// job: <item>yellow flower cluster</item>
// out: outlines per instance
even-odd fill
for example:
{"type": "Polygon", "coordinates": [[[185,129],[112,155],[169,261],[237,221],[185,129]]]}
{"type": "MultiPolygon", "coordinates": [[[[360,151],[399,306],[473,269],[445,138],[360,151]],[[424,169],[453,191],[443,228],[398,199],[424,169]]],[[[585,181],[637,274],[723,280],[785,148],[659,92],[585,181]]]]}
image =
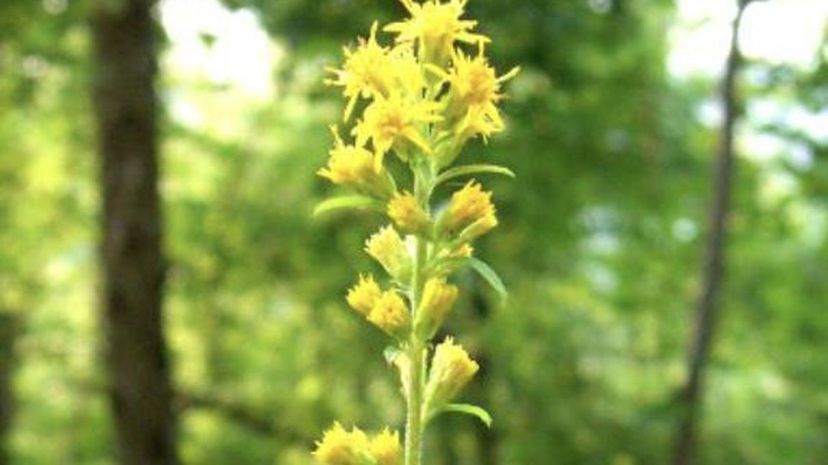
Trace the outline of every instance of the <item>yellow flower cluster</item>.
{"type": "Polygon", "coordinates": [[[397,432],[391,432],[387,429],[372,437],[355,427],[349,432],[338,423],[334,423],[331,429],[325,432],[322,440],[317,443],[317,448],[313,455],[320,464],[327,465],[400,465],[402,461],[402,450],[397,432]]]}
{"type": "Polygon", "coordinates": [[[385,212],[390,222],[366,240],[365,250],[388,273],[389,283],[379,284],[372,275],[362,275],[346,295],[347,304],[366,320],[393,338],[397,348],[385,354],[399,371],[407,406],[406,447],[402,453],[398,435],[387,430],[372,438],[356,428],[348,432],[338,424],[326,432],[314,455],[322,465],[398,465],[404,455],[406,464],[420,464],[420,445],[426,424],[440,412],[452,409],[449,404],[480,368],[451,337],[432,350],[430,341],[445,323],[459,297],[459,289],[449,281],[450,276],[469,263],[479,270],[480,262],[473,258],[472,242],[499,225],[491,194],[472,178],[442,203],[431,199],[438,187],[453,179],[481,172],[512,175],[508,169],[492,165],[468,165],[452,167],[467,142],[479,136],[484,140],[506,128],[498,106],[503,99],[502,84],[516,75],[518,68],[499,76],[484,54],[490,39],[474,31],[478,22],[464,18],[467,0],[401,0],[410,17],[384,26],[374,23],[367,38],[360,38],[355,47],[344,49],[344,64],[327,70],[333,75],[325,82],[340,89],[346,101],[343,118],[351,128],[346,142],[333,127],[334,143],[326,166],[317,174],[355,193],[331,200],[341,207],[368,207],[385,212]],[[402,164],[412,175],[397,179],[402,164]],[[394,35],[393,40],[382,40],[380,30],[394,35]],[[408,190],[397,188],[404,180],[408,190]]]}
{"type": "Polygon", "coordinates": [[[410,318],[410,313],[405,302],[396,290],[382,291],[372,276],[360,276],[358,283],[348,291],[346,298],[347,302],[353,309],[379,328],[391,335],[399,335],[409,326],[410,318]]]}
{"type": "Polygon", "coordinates": [[[377,39],[378,25],[374,23],[368,39],[360,39],[355,49],[344,48],[345,61],[341,68],[327,68],[333,77],[325,81],[330,85],[340,87],[347,100],[343,118],[349,121],[360,99],[367,101],[362,116],[352,130],[356,147],[370,149],[375,157],[375,171],[382,171],[384,156],[393,149],[404,161],[414,152],[427,155],[438,168],[451,162],[467,140],[479,135],[485,138],[504,129],[504,125],[496,104],[502,99],[501,84],[518,73],[517,67],[499,78],[486,59],[484,45],[490,41],[486,36],[471,32],[476,25],[475,21],[461,19],[467,0],[452,0],[446,3],[436,0],[417,3],[412,0],[402,0],[411,15],[409,19],[387,25],[383,30],[397,34],[394,45],[381,46],[377,39]],[[477,53],[472,57],[456,47],[458,43],[477,45],[477,53]],[[441,91],[448,86],[448,92],[441,91]]]}

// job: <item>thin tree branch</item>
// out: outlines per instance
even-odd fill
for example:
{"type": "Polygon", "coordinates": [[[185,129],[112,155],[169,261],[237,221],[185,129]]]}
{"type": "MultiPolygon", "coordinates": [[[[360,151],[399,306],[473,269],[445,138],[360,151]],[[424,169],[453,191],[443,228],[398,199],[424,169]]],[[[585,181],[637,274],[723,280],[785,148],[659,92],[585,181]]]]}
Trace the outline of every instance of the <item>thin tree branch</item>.
{"type": "Polygon", "coordinates": [[[689,351],[687,380],[679,395],[679,423],[676,435],[673,464],[678,465],[689,465],[695,462],[697,454],[697,441],[696,434],[703,395],[703,382],[719,310],[718,300],[725,268],[725,248],[727,232],[727,220],[729,216],[734,167],[734,132],[737,119],[736,82],[741,60],[738,47],[738,35],[744,11],[751,0],[740,0],[733,26],[729,53],[720,91],[724,113],[713,182],[713,203],[708,220],[708,233],[702,275],[702,283],[696,307],[696,320],[689,351]]]}

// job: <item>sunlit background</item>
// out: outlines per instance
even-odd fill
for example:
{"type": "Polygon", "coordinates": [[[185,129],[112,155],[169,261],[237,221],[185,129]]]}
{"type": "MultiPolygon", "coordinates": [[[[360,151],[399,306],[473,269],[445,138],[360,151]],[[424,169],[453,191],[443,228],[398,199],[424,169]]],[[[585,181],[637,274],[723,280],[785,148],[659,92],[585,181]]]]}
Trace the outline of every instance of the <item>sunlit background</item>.
{"type": "MultiPolygon", "coordinates": [[[[493,41],[489,49],[500,72],[520,64],[523,72],[507,87],[507,130],[487,145],[473,144],[464,157],[503,164],[517,173],[517,181],[485,178],[500,209],[500,227],[478,247],[482,257],[499,271],[511,293],[505,305],[473,274],[455,278],[468,292],[447,323],[484,366],[467,399],[487,406],[496,420],[491,431],[464,417],[440,419],[427,443],[431,465],[668,464],[677,427],[677,393],[683,382],[711,198],[712,166],[723,117],[718,93],[737,7],[732,0],[471,0],[467,9],[493,41]]],[[[374,267],[361,250],[364,238],[380,224],[371,214],[311,219],[312,206],[335,190],[316,175],[332,142],[326,126],[340,119],[342,104],[335,90],[323,86],[324,69],[341,61],[341,46],[368,32],[372,20],[389,21],[405,11],[391,0],[163,0],[157,5],[165,250],[169,264],[164,304],[176,391],[200,402],[180,402],[178,448],[184,464],[309,464],[311,444],[334,419],[347,419],[369,429],[402,424],[402,406],[393,375],[382,360],[383,336],[349,312],[341,299],[357,272],[374,267]]],[[[744,59],[738,79],[737,165],[721,299],[721,318],[714,339],[700,424],[700,464],[817,465],[828,463],[828,183],[828,2],[821,0],[756,1],[746,9],[738,42],[744,59]]],[[[0,385],[9,372],[14,416],[5,435],[11,464],[116,464],[114,433],[103,382],[99,296],[100,193],[89,85],[93,73],[86,3],[69,0],[0,0],[0,385]]]]}

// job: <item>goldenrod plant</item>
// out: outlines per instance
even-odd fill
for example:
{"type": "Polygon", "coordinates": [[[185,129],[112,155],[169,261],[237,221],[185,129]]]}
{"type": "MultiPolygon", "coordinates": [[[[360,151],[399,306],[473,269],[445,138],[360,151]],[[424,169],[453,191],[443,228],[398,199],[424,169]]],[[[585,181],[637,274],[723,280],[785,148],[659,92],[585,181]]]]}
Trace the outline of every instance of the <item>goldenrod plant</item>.
{"type": "Polygon", "coordinates": [[[374,209],[387,215],[389,221],[366,241],[365,251],[382,266],[389,278],[377,280],[372,274],[361,274],[345,298],[354,311],[389,336],[391,343],[384,356],[398,372],[406,405],[404,447],[397,432],[386,430],[370,436],[354,426],[350,430],[335,422],[318,443],[314,455],[321,465],[420,465],[425,428],[441,413],[450,411],[471,414],[490,425],[490,415],[479,406],[455,403],[461,390],[474,376],[480,367],[451,336],[434,346],[432,341],[451,311],[460,291],[449,278],[468,265],[502,294],[506,291],[493,269],[474,257],[473,241],[499,225],[491,195],[477,180],[469,179],[446,200],[433,199],[435,188],[442,184],[478,173],[513,175],[507,168],[489,164],[470,164],[454,166],[465,144],[476,137],[485,140],[505,127],[497,104],[503,99],[501,84],[517,74],[517,68],[499,77],[484,54],[490,38],[475,32],[477,22],[463,18],[467,0],[428,1],[401,0],[411,17],[382,27],[382,31],[396,37],[385,46],[380,39],[380,25],[374,23],[367,38],[360,38],[355,47],[344,49],[345,61],[340,69],[330,69],[329,85],[341,87],[346,101],[343,119],[351,138],[346,141],[337,125],[332,127],[334,142],[327,165],[317,173],[352,192],[323,201],[316,209],[317,214],[337,209],[374,209]],[[395,176],[402,166],[410,171],[411,176],[395,176]],[[407,179],[409,185],[401,188],[399,179],[407,179]]]}

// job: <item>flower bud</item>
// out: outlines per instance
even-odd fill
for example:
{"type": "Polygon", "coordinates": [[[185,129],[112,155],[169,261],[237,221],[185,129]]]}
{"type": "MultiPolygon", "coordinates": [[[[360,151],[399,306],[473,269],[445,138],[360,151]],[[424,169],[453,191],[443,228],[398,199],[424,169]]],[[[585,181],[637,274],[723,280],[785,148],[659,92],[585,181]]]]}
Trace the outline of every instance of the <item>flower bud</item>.
{"type": "Polygon", "coordinates": [[[393,336],[399,336],[403,334],[410,322],[410,317],[407,305],[397,292],[392,290],[383,292],[371,311],[368,315],[367,319],[385,332],[393,336]]]}
{"type": "Polygon", "coordinates": [[[430,220],[428,215],[410,192],[404,193],[395,193],[393,199],[388,203],[387,210],[388,216],[392,219],[403,232],[422,235],[427,234],[430,227],[430,220]]]}
{"type": "Polygon", "coordinates": [[[377,260],[391,275],[398,279],[403,280],[406,272],[410,271],[411,260],[406,247],[402,239],[397,232],[392,226],[386,226],[369,238],[366,242],[366,249],[367,253],[377,260]]]}
{"type": "Polygon", "coordinates": [[[462,347],[455,344],[452,338],[447,338],[444,342],[438,345],[433,358],[425,393],[426,405],[426,412],[437,411],[453,399],[457,394],[471,379],[479,369],[479,365],[471,359],[462,347]]]}
{"type": "Polygon", "coordinates": [[[332,428],[325,432],[321,441],[317,442],[317,448],[313,454],[319,464],[324,465],[361,465],[365,463],[366,457],[369,452],[370,443],[366,434],[359,429],[355,427],[350,432],[346,431],[337,421],[332,428]]]}
{"type": "Polygon", "coordinates": [[[484,192],[479,184],[472,179],[460,190],[453,194],[448,207],[440,219],[440,231],[450,235],[459,235],[462,240],[469,240],[478,237],[487,232],[497,225],[494,206],[491,201],[491,192],[484,192]]]}
{"type": "Polygon", "coordinates": [[[431,278],[425,284],[422,298],[415,317],[415,330],[422,338],[427,339],[431,338],[436,332],[442,324],[446,316],[451,309],[458,295],[458,288],[446,282],[445,278],[431,278]]]}
{"type": "Polygon", "coordinates": [[[347,302],[352,308],[363,316],[367,316],[381,296],[381,289],[371,275],[359,275],[359,282],[348,291],[346,298],[347,302]]]}
{"type": "Polygon", "coordinates": [[[385,430],[371,438],[370,450],[371,454],[375,460],[377,465],[400,465],[402,462],[402,448],[400,442],[399,435],[396,431],[392,433],[387,428],[385,430]]]}

